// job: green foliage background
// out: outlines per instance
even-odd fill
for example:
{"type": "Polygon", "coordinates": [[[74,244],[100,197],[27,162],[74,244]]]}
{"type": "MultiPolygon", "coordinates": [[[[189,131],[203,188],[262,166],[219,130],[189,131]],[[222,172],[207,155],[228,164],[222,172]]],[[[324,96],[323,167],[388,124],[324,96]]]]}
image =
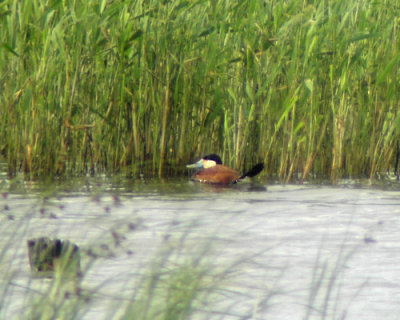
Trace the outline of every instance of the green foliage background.
{"type": "Polygon", "coordinates": [[[134,173],[140,171],[161,175],[179,173],[186,163],[201,155],[212,152],[220,153],[226,164],[242,170],[260,161],[265,161],[265,174],[287,181],[293,178],[322,177],[329,177],[334,181],[342,177],[373,177],[377,173],[395,166],[400,132],[399,89],[399,27],[400,7],[396,0],[368,1],[307,1],[163,0],[100,1],[88,0],[4,0],[0,5],[0,151],[8,159],[10,174],[23,169],[29,175],[81,174],[88,171],[128,169],[134,173]]]}

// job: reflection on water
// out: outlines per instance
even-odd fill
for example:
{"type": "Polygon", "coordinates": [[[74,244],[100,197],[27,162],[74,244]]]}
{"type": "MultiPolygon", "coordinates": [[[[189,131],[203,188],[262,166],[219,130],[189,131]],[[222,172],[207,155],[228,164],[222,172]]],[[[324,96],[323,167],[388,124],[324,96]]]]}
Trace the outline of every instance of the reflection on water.
{"type": "Polygon", "coordinates": [[[54,181],[50,184],[20,180],[8,181],[3,177],[0,201],[1,215],[0,271],[4,276],[0,283],[2,302],[0,318],[18,319],[25,314],[30,297],[46,292],[51,279],[33,279],[30,274],[26,245],[27,239],[43,236],[71,240],[82,248],[82,267],[86,272],[79,289],[89,297],[81,309],[85,311],[78,317],[85,319],[107,319],[120,317],[112,311],[122,309],[117,306],[139,299],[146,284],[143,280],[161,259],[168,273],[173,274],[183,264],[194,268],[203,265],[213,277],[203,280],[208,286],[218,278],[215,290],[195,306],[190,319],[337,319],[396,319],[400,311],[400,284],[399,230],[400,194],[397,190],[386,191],[370,188],[315,186],[254,185],[245,182],[226,189],[193,183],[185,179],[169,181],[136,181],[119,177],[99,177],[54,181]]]}

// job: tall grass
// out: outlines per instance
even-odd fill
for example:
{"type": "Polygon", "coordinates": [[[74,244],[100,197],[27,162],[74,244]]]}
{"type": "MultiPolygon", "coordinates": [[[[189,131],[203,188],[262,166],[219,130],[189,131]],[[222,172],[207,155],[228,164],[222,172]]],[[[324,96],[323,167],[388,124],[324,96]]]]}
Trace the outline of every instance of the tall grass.
{"type": "Polygon", "coordinates": [[[10,174],[23,169],[30,176],[90,172],[102,169],[115,170],[127,167],[134,173],[140,170],[159,175],[176,173],[182,170],[182,165],[195,157],[211,151],[221,153],[225,163],[242,170],[261,160],[265,162],[267,175],[286,181],[296,178],[306,179],[309,175],[330,177],[334,181],[342,177],[374,177],[376,173],[395,166],[396,146],[400,134],[399,89],[399,20],[400,8],[394,0],[372,2],[359,0],[343,1],[257,1],[211,0],[139,1],[81,1],[5,0],[0,5],[0,151],[7,158],[10,174]]]}

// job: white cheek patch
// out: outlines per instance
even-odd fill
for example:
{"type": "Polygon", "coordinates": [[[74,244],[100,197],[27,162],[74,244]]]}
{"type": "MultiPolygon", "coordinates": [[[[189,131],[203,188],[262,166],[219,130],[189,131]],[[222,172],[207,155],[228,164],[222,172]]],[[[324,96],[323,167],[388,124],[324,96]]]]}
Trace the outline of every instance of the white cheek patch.
{"type": "Polygon", "coordinates": [[[210,168],[216,165],[216,162],[212,160],[203,160],[202,163],[203,161],[203,166],[205,169],[210,168]]]}

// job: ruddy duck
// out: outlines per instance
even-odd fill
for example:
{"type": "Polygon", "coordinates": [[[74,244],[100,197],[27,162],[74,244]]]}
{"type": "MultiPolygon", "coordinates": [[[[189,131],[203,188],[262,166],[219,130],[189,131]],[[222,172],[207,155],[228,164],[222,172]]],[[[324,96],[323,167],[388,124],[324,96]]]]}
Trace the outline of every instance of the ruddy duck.
{"type": "Polygon", "coordinates": [[[253,177],[260,173],[264,168],[263,163],[257,164],[246,173],[242,175],[238,172],[226,166],[222,165],[222,160],[217,154],[211,154],[204,157],[197,162],[193,164],[187,165],[188,168],[200,168],[201,170],[194,175],[193,180],[203,183],[223,185],[227,185],[236,183],[246,177],[253,177]]]}

